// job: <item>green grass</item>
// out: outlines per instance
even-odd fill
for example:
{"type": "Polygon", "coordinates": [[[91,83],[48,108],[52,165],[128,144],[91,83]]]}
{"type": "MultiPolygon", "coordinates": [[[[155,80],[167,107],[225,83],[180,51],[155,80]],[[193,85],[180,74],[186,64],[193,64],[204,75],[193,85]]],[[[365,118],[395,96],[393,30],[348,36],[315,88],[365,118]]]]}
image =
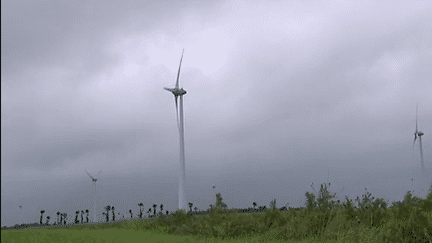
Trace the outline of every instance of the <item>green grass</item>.
{"type": "MultiPolygon", "coordinates": [[[[2,233],[2,242],[84,242],[131,242],[129,243],[138,242],[205,242],[252,242],[260,242],[257,237],[255,240],[252,238],[244,238],[236,240],[227,240],[213,239],[201,240],[197,237],[189,236],[179,236],[164,234],[158,231],[150,230],[151,231],[145,230],[121,229],[112,228],[114,229],[101,229],[96,231],[87,229],[79,230],[66,229],[58,230],[28,230],[28,229],[17,232],[12,232],[2,233]]],[[[312,242],[310,241],[290,241],[293,242],[312,242]]]]}
{"type": "Polygon", "coordinates": [[[282,211],[271,209],[259,213],[241,214],[234,211],[215,209],[204,215],[189,215],[182,211],[176,211],[172,217],[161,217],[148,220],[134,220],[104,224],[74,225],[54,228],[11,230],[2,230],[1,235],[2,242],[120,242],[189,242],[194,243],[213,242],[229,243],[240,242],[340,242],[411,242],[432,243],[432,186],[426,199],[414,198],[408,191],[402,204],[388,207],[384,199],[378,198],[374,201],[370,194],[363,195],[361,200],[357,197],[358,207],[354,205],[348,198],[342,203],[329,200],[335,196],[329,194],[326,187],[322,187],[317,200],[313,194],[306,193],[307,200],[306,207],[287,211],[282,211]]]}

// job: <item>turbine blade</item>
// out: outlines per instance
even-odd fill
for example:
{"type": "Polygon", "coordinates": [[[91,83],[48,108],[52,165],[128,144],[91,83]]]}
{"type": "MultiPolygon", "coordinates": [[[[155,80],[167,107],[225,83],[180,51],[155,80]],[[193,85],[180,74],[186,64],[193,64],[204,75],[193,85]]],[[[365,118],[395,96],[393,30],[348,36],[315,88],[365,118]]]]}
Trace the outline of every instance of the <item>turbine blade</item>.
{"type": "Polygon", "coordinates": [[[413,149],[414,147],[417,136],[415,133],[415,138],[413,144],[413,149]]]}
{"type": "Polygon", "coordinates": [[[184,48],[182,54],[179,67],[178,72],[176,84],[175,88],[178,89],[179,87],[179,78],[181,66],[183,56],[184,50],[184,48]]]}
{"type": "Polygon", "coordinates": [[[85,169],[86,172],[93,181],[94,179],[85,169]]]}

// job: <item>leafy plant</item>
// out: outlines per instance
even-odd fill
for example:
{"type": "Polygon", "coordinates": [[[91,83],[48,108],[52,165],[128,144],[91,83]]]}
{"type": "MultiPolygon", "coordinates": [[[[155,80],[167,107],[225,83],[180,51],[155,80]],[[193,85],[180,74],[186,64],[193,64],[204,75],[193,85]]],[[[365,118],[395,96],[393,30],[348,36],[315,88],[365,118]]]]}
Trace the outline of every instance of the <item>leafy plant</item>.
{"type": "Polygon", "coordinates": [[[40,224],[42,224],[43,216],[43,215],[45,212],[45,210],[41,210],[40,213],[41,213],[40,224]]]}

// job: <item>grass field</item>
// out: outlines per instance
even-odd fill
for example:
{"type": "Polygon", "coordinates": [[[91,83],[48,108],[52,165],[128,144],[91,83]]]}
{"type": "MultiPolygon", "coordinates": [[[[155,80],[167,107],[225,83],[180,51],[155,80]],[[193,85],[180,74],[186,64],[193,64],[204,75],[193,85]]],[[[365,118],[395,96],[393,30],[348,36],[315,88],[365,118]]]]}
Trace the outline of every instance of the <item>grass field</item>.
{"type": "Polygon", "coordinates": [[[326,188],[322,188],[316,201],[314,195],[306,193],[307,201],[307,207],[284,211],[270,209],[256,213],[239,213],[232,211],[216,209],[210,210],[204,215],[190,215],[182,211],[177,211],[170,217],[159,217],[148,220],[140,219],[104,224],[89,224],[35,229],[1,230],[1,242],[132,242],[189,242],[193,243],[214,242],[228,243],[241,242],[384,242],[398,243],[411,242],[432,243],[432,187],[426,199],[414,197],[408,191],[402,203],[388,207],[386,202],[382,198],[378,198],[374,201],[370,199],[370,193],[363,196],[361,201],[357,196],[358,206],[354,206],[351,200],[347,199],[342,203],[332,201],[326,188]]]}

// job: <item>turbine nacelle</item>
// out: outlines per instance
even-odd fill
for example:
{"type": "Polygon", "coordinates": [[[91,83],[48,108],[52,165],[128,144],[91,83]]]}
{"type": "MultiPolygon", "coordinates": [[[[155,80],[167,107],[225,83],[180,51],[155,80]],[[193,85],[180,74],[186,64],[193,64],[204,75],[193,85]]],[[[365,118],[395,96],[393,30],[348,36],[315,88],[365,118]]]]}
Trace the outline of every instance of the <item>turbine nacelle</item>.
{"type": "Polygon", "coordinates": [[[418,135],[419,139],[421,139],[421,136],[425,134],[424,133],[420,131],[417,131],[414,133],[415,137],[413,145],[413,147],[417,138],[418,135]]]}
{"type": "Polygon", "coordinates": [[[183,88],[179,89],[180,88],[168,88],[164,87],[165,90],[172,92],[175,96],[179,96],[183,95],[187,93],[183,88]]]}
{"type": "MultiPolygon", "coordinates": [[[[93,177],[85,170],[88,175],[92,180],[94,182],[98,181],[96,180],[98,179],[93,177]]],[[[99,175],[101,172],[101,171],[97,174],[99,175]]]]}

